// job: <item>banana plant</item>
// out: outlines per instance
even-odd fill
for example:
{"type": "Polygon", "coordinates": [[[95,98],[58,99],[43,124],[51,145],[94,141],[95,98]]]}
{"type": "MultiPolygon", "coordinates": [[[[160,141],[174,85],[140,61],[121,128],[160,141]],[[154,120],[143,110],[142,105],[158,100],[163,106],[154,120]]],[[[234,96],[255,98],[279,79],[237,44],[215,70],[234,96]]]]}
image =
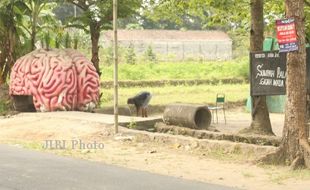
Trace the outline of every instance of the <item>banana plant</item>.
{"type": "Polygon", "coordinates": [[[0,39],[2,39],[0,42],[0,84],[5,83],[16,60],[22,53],[23,48],[21,47],[24,45],[23,41],[21,37],[23,36],[22,31],[18,26],[21,21],[22,15],[16,9],[17,4],[22,1],[16,0],[3,0],[0,4],[0,39]]]}
{"type": "Polygon", "coordinates": [[[40,34],[43,38],[45,33],[50,30],[54,32],[55,28],[53,25],[58,25],[53,16],[52,9],[56,4],[48,0],[0,0],[0,39],[2,39],[0,42],[0,83],[5,83],[10,73],[11,69],[15,62],[17,58],[35,49],[36,37],[40,34]]]}
{"type": "Polygon", "coordinates": [[[30,41],[30,49],[32,50],[36,49],[36,45],[37,39],[39,36],[42,40],[48,31],[54,32],[55,27],[57,26],[61,26],[60,22],[57,22],[52,11],[57,5],[57,3],[49,0],[24,0],[16,7],[17,11],[21,12],[23,15],[23,22],[19,24],[21,27],[29,37],[30,41]]]}

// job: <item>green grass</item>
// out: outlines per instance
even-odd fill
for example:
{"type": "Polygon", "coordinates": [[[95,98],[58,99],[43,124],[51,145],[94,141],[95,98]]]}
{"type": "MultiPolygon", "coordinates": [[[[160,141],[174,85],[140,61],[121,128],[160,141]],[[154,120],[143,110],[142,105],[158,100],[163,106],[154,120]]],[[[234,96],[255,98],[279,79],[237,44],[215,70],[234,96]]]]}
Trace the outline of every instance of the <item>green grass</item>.
{"type": "Polygon", "coordinates": [[[301,169],[293,170],[289,167],[274,165],[261,165],[260,167],[264,168],[267,172],[268,170],[267,175],[268,175],[271,182],[277,184],[285,184],[285,181],[289,179],[302,180],[309,180],[310,178],[310,170],[306,169],[301,169]]]}
{"type": "MultiPolygon", "coordinates": [[[[141,63],[133,65],[127,64],[119,64],[119,80],[152,80],[175,79],[214,79],[237,78],[248,79],[249,68],[248,65],[248,57],[237,59],[230,61],[224,61],[202,62],[195,61],[177,62],[145,63],[141,63]]],[[[102,73],[101,80],[113,80],[113,65],[108,66],[106,65],[101,65],[102,73]]]]}
{"type": "MultiPolygon", "coordinates": [[[[143,90],[151,92],[153,96],[150,104],[155,105],[166,105],[166,104],[179,102],[182,103],[198,103],[209,104],[215,102],[215,98],[217,93],[226,93],[226,101],[231,102],[235,102],[245,100],[249,95],[249,84],[231,84],[227,85],[222,84],[223,85],[200,85],[188,86],[184,85],[180,86],[151,87],[147,88],[136,87],[132,88],[119,88],[119,105],[126,105],[128,97],[132,96],[143,90]]],[[[103,94],[101,106],[113,106],[113,89],[101,89],[103,94]]]]}
{"type": "Polygon", "coordinates": [[[247,178],[252,178],[256,176],[249,172],[243,172],[242,175],[247,178]]]}
{"type": "MultiPolygon", "coordinates": [[[[225,79],[229,78],[248,79],[249,67],[247,56],[242,58],[229,61],[200,62],[198,61],[174,62],[148,63],[141,63],[133,65],[127,64],[119,64],[119,80],[154,80],[193,79],[225,79]]],[[[227,85],[221,84],[219,85],[191,85],[172,86],[141,88],[142,87],[123,88],[119,88],[119,105],[126,105],[127,99],[132,96],[143,90],[150,91],[153,95],[151,102],[152,105],[164,105],[177,102],[184,103],[192,103],[207,104],[214,103],[216,94],[219,93],[226,93],[226,101],[232,102],[243,101],[249,96],[249,84],[231,84],[227,85]]],[[[101,106],[113,106],[113,89],[101,89],[103,94],[101,101],[101,106]]],[[[113,65],[102,65],[102,73],[101,80],[113,81],[113,65]]]]}

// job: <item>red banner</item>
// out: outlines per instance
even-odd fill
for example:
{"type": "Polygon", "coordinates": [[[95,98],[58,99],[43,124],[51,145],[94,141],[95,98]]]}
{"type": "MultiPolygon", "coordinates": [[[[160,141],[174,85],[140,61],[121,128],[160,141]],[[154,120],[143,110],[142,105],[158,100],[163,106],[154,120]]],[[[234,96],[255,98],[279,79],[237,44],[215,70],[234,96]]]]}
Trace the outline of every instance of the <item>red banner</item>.
{"type": "Polygon", "coordinates": [[[294,18],[286,18],[288,19],[276,20],[277,37],[279,45],[280,51],[281,52],[287,52],[294,51],[298,50],[297,39],[296,29],[295,24],[294,18]]]}

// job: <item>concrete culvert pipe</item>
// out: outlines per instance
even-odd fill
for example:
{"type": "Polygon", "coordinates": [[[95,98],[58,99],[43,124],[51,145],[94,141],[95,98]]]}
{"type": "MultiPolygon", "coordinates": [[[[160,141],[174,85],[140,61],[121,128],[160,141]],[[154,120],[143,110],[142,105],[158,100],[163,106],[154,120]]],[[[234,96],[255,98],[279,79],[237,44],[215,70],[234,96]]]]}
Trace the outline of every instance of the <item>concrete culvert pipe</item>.
{"type": "MultiPolygon", "coordinates": [[[[118,109],[118,114],[124,116],[131,116],[132,114],[130,108],[127,106],[119,106],[118,109]]],[[[96,113],[107,114],[114,114],[114,107],[103,107],[105,108],[100,108],[94,109],[95,114],[96,113]]]]}
{"type": "Polygon", "coordinates": [[[167,106],[164,112],[163,119],[166,125],[175,125],[183,127],[191,128],[196,129],[206,129],[210,126],[212,117],[211,118],[211,113],[207,106],[202,105],[182,104],[172,104],[167,106]]]}

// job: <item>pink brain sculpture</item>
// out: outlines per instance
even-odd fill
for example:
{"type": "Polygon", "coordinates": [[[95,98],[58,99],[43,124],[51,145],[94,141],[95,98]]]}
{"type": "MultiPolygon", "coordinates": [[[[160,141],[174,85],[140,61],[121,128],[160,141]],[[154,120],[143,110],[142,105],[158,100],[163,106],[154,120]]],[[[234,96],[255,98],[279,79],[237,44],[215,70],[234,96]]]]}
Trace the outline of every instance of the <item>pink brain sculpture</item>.
{"type": "Polygon", "coordinates": [[[55,49],[49,50],[40,49],[32,52],[24,56],[17,60],[12,70],[10,80],[10,95],[16,95],[33,96],[33,102],[37,111],[73,110],[88,110],[95,107],[99,99],[99,77],[92,63],[86,59],[87,58],[75,50],[70,49],[62,50],[55,49]]]}

